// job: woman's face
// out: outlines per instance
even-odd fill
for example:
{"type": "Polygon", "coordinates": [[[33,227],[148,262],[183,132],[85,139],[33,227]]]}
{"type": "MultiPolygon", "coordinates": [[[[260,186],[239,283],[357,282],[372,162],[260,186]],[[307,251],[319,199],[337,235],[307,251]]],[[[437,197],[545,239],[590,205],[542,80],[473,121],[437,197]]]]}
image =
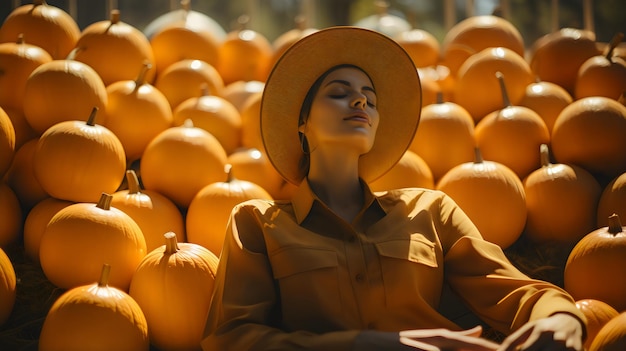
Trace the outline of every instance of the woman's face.
{"type": "Polygon", "coordinates": [[[344,147],[357,148],[359,154],[367,153],[373,146],[376,132],[379,122],[379,115],[376,107],[377,99],[371,80],[363,71],[353,67],[343,67],[330,72],[323,80],[313,99],[307,121],[299,128],[306,136],[309,148],[313,152],[316,148],[327,147],[344,147]]]}

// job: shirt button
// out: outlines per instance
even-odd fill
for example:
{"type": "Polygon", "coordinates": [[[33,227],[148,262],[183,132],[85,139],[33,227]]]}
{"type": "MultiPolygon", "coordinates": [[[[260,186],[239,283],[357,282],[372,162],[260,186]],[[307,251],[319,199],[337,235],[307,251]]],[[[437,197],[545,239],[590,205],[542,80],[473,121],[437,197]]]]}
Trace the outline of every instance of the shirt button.
{"type": "Polygon", "coordinates": [[[358,283],[359,281],[359,283],[364,281],[364,275],[360,273],[359,273],[357,274],[356,274],[355,278],[358,283]]]}

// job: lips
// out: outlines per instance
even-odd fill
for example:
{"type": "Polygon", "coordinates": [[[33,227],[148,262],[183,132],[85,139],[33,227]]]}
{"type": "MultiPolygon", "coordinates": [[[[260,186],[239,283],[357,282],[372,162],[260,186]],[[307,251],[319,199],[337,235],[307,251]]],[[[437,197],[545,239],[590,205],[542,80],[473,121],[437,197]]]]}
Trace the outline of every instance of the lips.
{"type": "Polygon", "coordinates": [[[343,119],[345,120],[360,121],[366,123],[370,126],[372,125],[372,124],[369,117],[366,113],[362,112],[355,112],[355,113],[343,119]]]}

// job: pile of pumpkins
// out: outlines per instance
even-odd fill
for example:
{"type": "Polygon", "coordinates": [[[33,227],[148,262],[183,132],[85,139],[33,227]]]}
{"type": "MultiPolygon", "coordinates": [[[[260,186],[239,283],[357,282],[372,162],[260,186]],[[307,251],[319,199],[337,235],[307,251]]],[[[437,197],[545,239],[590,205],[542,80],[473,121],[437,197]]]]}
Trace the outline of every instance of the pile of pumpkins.
{"type": "MultiPolygon", "coordinates": [[[[120,20],[119,10],[111,11],[110,18],[80,29],[67,13],[40,0],[16,8],[0,26],[0,211],[3,217],[0,238],[0,324],[6,323],[15,304],[17,277],[6,250],[18,242],[31,262],[40,266],[49,282],[66,291],[49,310],[39,337],[40,350],[79,350],[94,344],[117,350],[198,350],[230,210],[237,203],[251,198],[288,199],[295,187],[281,179],[263,152],[259,124],[260,100],[264,84],[274,62],[295,41],[317,30],[298,24],[272,42],[246,26],[246,17],[239,18],[240,28],[222,33],[210,18],[191,10],[187,1],[182,8],[154,21],[148,33],[120,20]]],[[[370,185],[376,191],[412,186],[443,190],[466,211],[486,238],[506,249],[523,236],[537,245],[559,245],[572,248],[564,271],[564,286],[589,319],[587,346],[590,350],[613,350],[626,348],[626,272],[626,229],[619,220],[626,218],[626,57],[619,33],[610,43],[598,43],[592,32],[568,27],[543,36],[527,49],[518,30],[503,18],[486,15],[467,18],[451,28],[441,43],[423,29],[408,29],[394,37],[414,61],[422,79],[422,116],[413,143],[393,169],[370,185]]]]}

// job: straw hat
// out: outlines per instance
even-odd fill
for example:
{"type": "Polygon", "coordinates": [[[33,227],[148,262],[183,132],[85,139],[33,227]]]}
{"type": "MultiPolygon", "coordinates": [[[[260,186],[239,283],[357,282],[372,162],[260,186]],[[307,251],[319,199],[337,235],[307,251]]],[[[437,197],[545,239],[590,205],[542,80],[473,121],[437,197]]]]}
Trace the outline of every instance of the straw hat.
{"type": "Polygon", "coordinates": [[[323,29],[308,35],[292,45],[281,57],[274,67],[265,84],[261,106],[261,133],[268,157],[280,174],[291,183],[298,185],[305,176],[299,166],[299,162],[303,155],[298,134],[298,120],[302,104],[308,91],[317,78],[332,67],[343,64],[352,64],[364,70],[372,80],[377,93],[377,107],[380,117],[379,125],[373,147],[370,152],[361,156],[359,167],[360,176],[366,181],[372,181],[386,173],[400,159],[411,143],[420,118],[421,106],[421,87],[417,70],[408,54],[392,38],[373,30],[351,26],[339,26],[323,29]]]}

